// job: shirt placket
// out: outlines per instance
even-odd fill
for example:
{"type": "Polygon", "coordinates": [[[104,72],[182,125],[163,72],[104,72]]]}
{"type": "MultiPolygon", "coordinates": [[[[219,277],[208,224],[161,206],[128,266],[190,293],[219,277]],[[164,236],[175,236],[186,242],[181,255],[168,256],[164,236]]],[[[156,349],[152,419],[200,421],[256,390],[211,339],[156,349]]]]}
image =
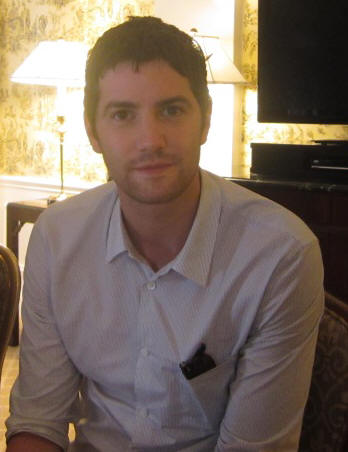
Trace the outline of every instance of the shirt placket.
{"type": "Polygon", "coordinates": [[[152,312],[155,301],[156,292],[158,288],[159,280],[151,279],[144,283],[141,289],[140,294],[138,317],[137,326],[139,350],[135,371],[134,381],[135,403],[135,426],[133,440],[134,445],[146,444],[148,440],[151,441],[151,412],[146,399],[150,391],[153,384],[151,377],[151,353],[153,346],[154,337],[152,324],[153,320],[152,312]]]}

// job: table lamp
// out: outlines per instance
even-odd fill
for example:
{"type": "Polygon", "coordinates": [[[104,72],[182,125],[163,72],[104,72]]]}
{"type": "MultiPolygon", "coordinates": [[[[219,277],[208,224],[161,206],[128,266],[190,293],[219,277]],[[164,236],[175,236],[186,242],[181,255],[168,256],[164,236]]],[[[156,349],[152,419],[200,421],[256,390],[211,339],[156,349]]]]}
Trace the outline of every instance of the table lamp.
{"type": "Polygon", "coordinates": [[[57,88],[56,105],[56,113],[58,124],[58,132],[60,140],[60,193],[49,198],[48,203],[65,199],[66,195],[64,192],[64,145],[65,123],[65,114],[67,106],[66,97],[68,87],[82,88],[84,85],[84,74],[88,48],[86,45],[80,42],[71,42],[60,39],[55,41],[44,41],[40,42],[11,76],[11,81],[18,83],[34,85],[54,86],[57,88]]]}

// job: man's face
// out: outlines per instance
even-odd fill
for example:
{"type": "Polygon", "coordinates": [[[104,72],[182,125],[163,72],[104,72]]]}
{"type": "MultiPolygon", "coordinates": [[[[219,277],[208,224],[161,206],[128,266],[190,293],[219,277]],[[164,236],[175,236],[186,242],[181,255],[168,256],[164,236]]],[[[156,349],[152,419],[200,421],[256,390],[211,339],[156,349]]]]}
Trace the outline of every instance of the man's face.
{"type": "Polygon", "coordinates": [[[94,150],[103,154],[104,159],[110,174],[117,184],[121,195],[143,203],[162,203],[171,201],[184,193],[199,176],[198,167],[201,145],[205,142],[209,127],[209,111],[207,118],[203,118],[199,105],[191,90],[188,79],[182,76],[163,61],[153,61],[140,65],[139,71],[135,71],[131,64],[127,62],[118,64],[115,69],[108,70],[99,83],[99,100],[96,112],[95,134],[93,134],[91,126],[86,119],[86,128],[94,150]]]}

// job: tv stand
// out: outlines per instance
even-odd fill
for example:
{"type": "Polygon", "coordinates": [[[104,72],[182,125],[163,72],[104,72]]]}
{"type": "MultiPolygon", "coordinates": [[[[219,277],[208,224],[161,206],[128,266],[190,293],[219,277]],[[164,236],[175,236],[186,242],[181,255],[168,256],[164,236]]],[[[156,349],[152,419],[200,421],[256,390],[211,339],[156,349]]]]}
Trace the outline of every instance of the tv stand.
{"type": "Polygon", "coordinates": [[[325,140],[323,139],[320,139],[316,140],[312,140],[312,142],[325,146],[338,146],[347,145],[348,141],[348,140],[341,140],[329,139],[325,140]]]}
{"type": "Polygon", "coordinates": [[[338,140],[325,140],[325,144],[314,143],[305,145],[291,144],[261,143],[251,143],[252,157],[251,173],[251,178],[256,179],[305,181],[306,182],[319,182],[337,184],[344,184],[348,185],[348,141],[339,141],[340,144],[333,144],[338,140]]]}

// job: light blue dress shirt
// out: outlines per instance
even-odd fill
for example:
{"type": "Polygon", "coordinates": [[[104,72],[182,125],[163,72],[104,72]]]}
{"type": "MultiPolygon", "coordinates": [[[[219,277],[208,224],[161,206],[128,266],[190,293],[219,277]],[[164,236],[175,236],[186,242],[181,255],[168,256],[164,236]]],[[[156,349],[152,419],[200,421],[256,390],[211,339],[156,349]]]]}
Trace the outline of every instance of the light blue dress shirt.
{"type": "Polygon", "coordinates": [[[11,415],[7,421],[8,437],[20,431],[34,432],[74,452],[175,451],[205,452],[242,451],[296,451],[304,407],[309,387],[319,321],[323,310],[323,271],[318,241],[302,221],[284,208],[237,185],[202,171],[202,187],[200,203],[191,231],[183,248],[174,260],[155,274],[133,248],[123,227],[116,185],[112,182],[52,206],[41,215],[32,232],[25,269],[23,316],[24,329],[21,340],[20,373],[11,395],[11,415]],[[191,380],[185,378],[178,365],[193,355],[201,343],[206,344],[206,352],[216,361],[216,367],[191,380]],[[68,422],[75,422],[77,431],[75,443],[69,446],[67,432],[68,422]]]}

